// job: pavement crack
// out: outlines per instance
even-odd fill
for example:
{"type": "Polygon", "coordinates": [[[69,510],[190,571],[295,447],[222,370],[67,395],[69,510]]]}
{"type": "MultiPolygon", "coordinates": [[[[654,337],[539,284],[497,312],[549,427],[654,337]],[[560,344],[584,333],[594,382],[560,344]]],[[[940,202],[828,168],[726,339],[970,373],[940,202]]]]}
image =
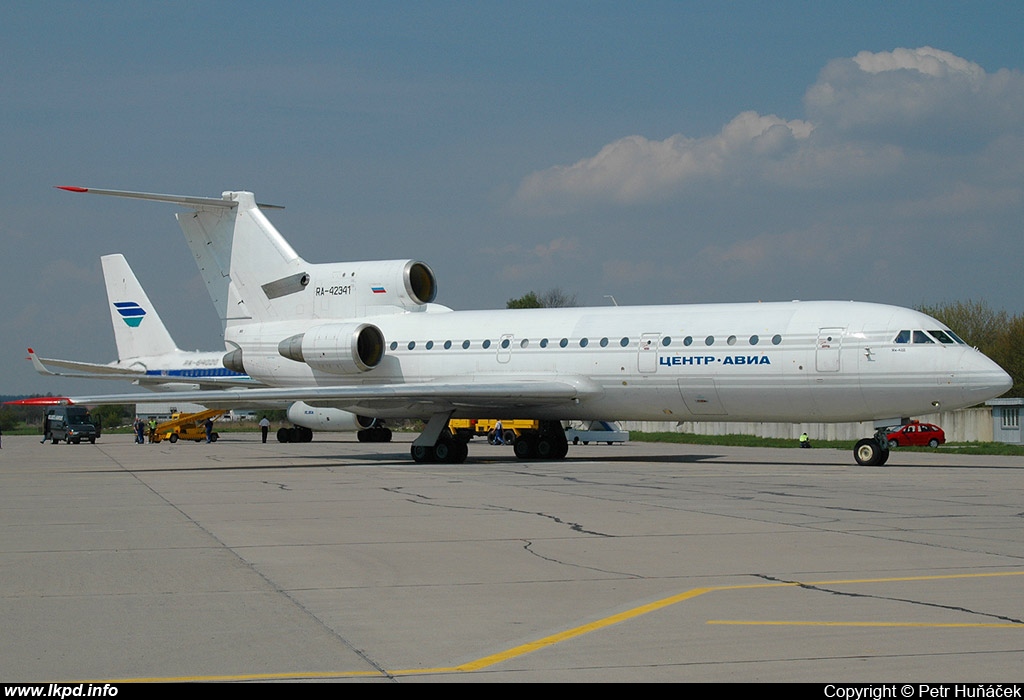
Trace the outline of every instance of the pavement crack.
{"type": "Polygon", "coordinates": [[[645,577],[637,574],[626,572],[606,569],[574,563],[541,554],[534,550],[532,541],[526,540],[524,543],[523,549],[528,553],[544,561],[579,569],[593,571],[609,575],[624,576],[628,578],[641,579],[645,577]]]}
{"type": "Polygon", "coordinates": [[[792,584],[803,589],[821,592],[832,595],[845,597],[888,601],[965,613],[1014,624],[1024,624],[1023,619],[976,610],[965,607],[899,597],[836,590],[817,585],[804,583],[799,581],[791,581],[761,574],[755,574],[756,577],[773,582],[792,584]]]}

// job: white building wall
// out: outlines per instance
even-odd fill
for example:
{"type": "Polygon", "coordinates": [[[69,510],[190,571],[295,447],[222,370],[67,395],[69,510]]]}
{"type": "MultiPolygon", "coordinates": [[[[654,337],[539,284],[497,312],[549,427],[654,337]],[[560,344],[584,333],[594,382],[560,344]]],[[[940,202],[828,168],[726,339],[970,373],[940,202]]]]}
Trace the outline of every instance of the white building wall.
{"type": "MultiPolygon", "coordinates": [[[[618,421],[622,429],[641,432],[677,432],[710,435],[739,434],[770,438],[792,439],[797,440],[802,432],[806,431],[811,440],[857,440],[874,434],[873,422],[849,423],[806,423],[732,422],[720,421],[696,422],[618,421]]],[[[948,442],[993,442],[993,423],[991,407],[980,407],[923,415],[916,418],[921,422],[936,424],[944,430],[948,442]]]]}

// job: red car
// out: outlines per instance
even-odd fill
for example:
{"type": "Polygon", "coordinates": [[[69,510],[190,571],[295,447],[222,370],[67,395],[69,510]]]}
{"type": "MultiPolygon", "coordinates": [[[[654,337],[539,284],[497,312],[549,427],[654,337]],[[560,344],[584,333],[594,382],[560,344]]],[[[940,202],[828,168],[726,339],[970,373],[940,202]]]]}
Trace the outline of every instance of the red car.
{"type": "Polygon", "coordinates": [[[888,442],[890,447],[907,446],[924,446],[937,447],[945,442],[944,430],[933,424],[921,423],[917,421],[911,421],[910,423],[895,431],[887,433],[888,442]]]}

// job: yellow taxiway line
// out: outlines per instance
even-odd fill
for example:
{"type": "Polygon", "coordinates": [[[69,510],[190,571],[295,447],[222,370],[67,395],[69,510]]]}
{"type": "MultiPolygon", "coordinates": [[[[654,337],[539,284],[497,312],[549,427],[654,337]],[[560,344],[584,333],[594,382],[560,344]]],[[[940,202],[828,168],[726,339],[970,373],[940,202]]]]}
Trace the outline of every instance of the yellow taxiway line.
{"type": "MultiPolygon", "coordinates": [[[[379,677],[383,678],[414,675],[473,672],[618,624],[711,592],[716,592],[770,588],[927,581],[1014,576],[1024,575],[1024,571],[852,579],[802,582],[777,582],[696,588],[624,611],[572,628],[457,666],[380,671],[296,672],[256,674],[110,679],[98,682],[113,684],[139,682],[199,682],[379,677]]],[[[707,624],[724,625],[875,627],[984,628],[1024,628],[1024,623],[937,623],[881,622],[711,620],[707,624]]]]}

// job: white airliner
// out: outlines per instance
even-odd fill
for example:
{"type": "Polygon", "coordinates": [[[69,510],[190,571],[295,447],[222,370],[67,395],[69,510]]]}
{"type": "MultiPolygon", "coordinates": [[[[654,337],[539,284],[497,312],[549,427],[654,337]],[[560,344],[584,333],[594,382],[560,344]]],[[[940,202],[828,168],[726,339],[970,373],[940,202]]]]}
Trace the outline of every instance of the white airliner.
{"type": "MultiPolygon", "coordinates": [[[[178,348],[123,254],[101,256],[101,262],[119,360],[106,364],[38,357],[31,347],[27,351],[35,369],[45,375],[93,379],[116,379],[127,380],[152,391],[216,390],[228,387],[250,387],[263,386],[245,374],[225,368],[222,361],[224,351],[185,351],[178,348]]],[[[376,419],[329,408],[315,408],[301,402],[289,402],[278,406],[287,409],[288,419],[305,430],[286,430],[279,438],[291,441],[307,441],[312,438],[312,428],[331,431],[357,431],[361,441],[388,441],[391,432],[376,419]]]]}
{"type": "MultiPolygon", "coordinates": [[[[300,258],[264,215],[251,192],[238,191],[211,198],[62,187],[72,191],[172,202],[189,210],[176,215],[225,326],[226,366],[272,388],[217,392],[218,400],[285,399],[377,417],[418,417],[429,422],[410,450],[415,461],[462,462],[469,450],[445,430],[448,418],[493,415],[541,420],[540,429],[514,445],[519,458],[563,458],[569,448],[560,421],[601,419],[830,422],[874,420],[877,427],[896,425],[912,416],[973,405],[1006,392],[1013,382],[1004,371],[933,318],[913,310],[880,304],[837,301],[475,311],[455,311],[435,304],[436,280],[427,264],[412,260],[314,264],[300,258]]],[[[890,456],[883,430],[858,442],[853,453],[859,464],[880,465],[890,456]]],[[[124,403],[123,396],[77,397],[76,403],[124,403]]],[[[209,395],[186,391],[175,396],[210,404],[209,395]]]]}

